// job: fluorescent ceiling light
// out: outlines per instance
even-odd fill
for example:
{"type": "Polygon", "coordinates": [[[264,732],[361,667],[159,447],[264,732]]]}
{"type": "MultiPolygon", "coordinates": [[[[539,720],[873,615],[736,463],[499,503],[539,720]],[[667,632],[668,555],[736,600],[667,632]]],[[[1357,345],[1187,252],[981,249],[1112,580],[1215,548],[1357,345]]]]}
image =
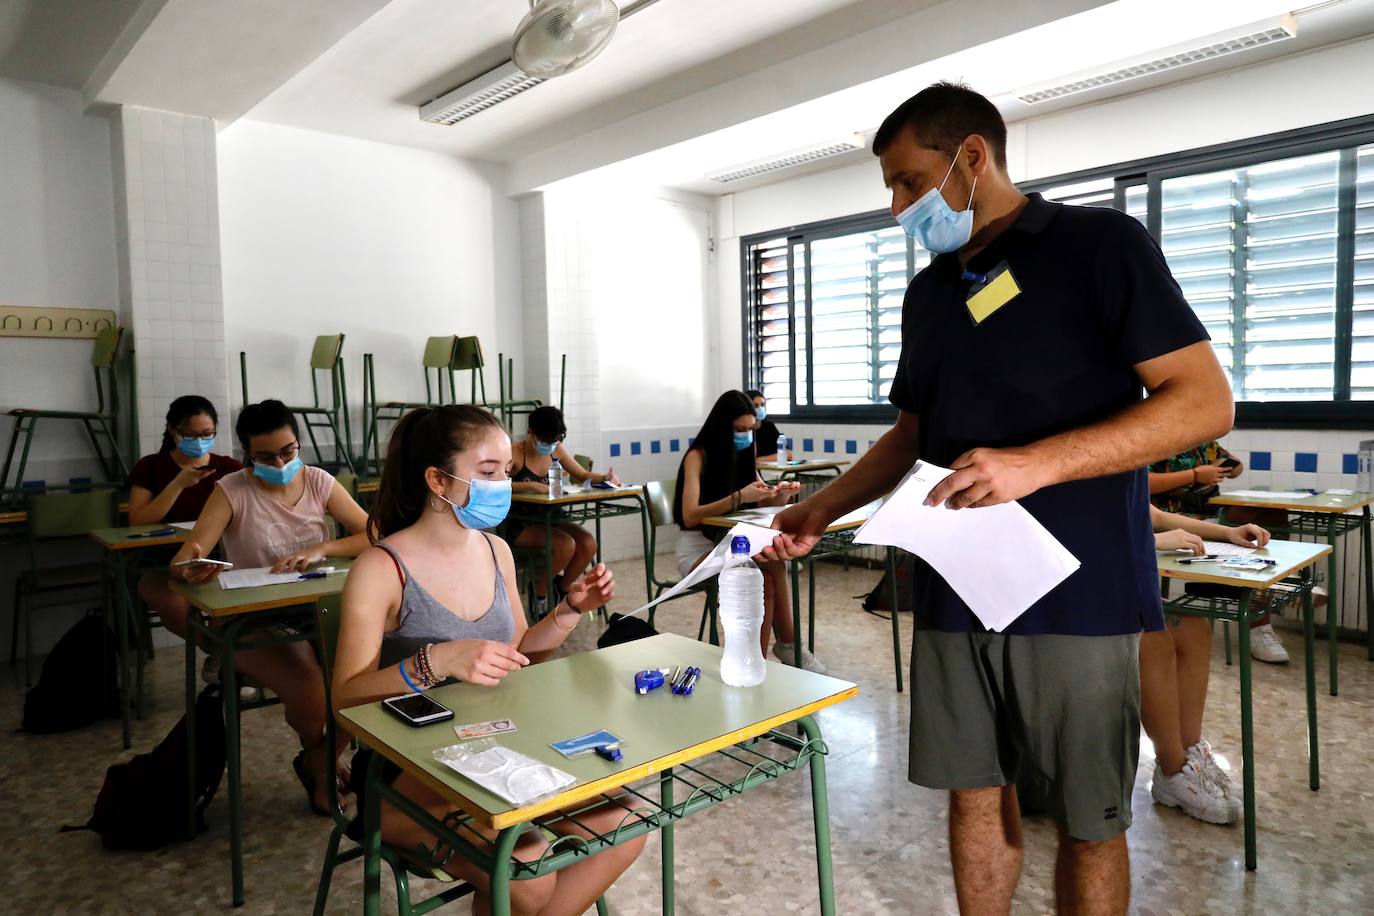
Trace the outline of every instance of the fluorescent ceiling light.
{"type": "Polygon", "coordinates": [[[452,125],[492,107],[541,83],[542,79],[528,76],[510,61],[474,79],[427,103],[420,108],[420,117],[423,121],[445,125],[452,125]]]}
{"type": "Polygon", "coordinates": [[[723,170],[709,173],[705,176],[710,180],[724,184],[840,155],[864,148],[865,142],[860,134],[852,134],[839,141],[801,148],[779,155],[749,162],[723,170]]]}
{"type": "Polygon", "coordinates": [[[1060,81],[1018,90],[1013,94],[1022,102],[1032,105],[1078,93],[1117,84],[1151,74],[1173,70],[1200,62],[1214,59],[1292,38],[1297,34],[1296,18],[1290,13],[1275,18],[1167,48],[1148,57],[1116,62],[1101,69],[1073,75],[1060,81]]]}

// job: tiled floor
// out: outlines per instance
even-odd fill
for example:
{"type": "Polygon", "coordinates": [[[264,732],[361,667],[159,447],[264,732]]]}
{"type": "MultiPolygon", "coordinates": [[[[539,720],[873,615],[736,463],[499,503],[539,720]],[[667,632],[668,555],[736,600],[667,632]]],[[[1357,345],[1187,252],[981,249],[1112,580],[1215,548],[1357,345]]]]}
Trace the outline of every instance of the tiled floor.
{"type": "MultiPolygon", "coordinates": [[[[1367,914],[1374,911],[1374,790],[1368,776],[1374,751],[1374,667],[1354,645],[1342,648],[1342,696],[1319,696],[1323,789],[1313,794],[1307,787],[1300,641],[1293,633],[1286,638],[1297,662],[1285,667],[1255,666],[1260,871],[1243,870],[1241,828],[1209,826],[1152,806],[1147,788],[1152,761],[1144,745],[1134,804],[1135,823],[1129,834],[1134,872],[1133,912],[1148,914],[1257,913],[1367,914]]],[[[878,573],[826,566],[821,571],[817,650],[834,674],[860,683],[860,696],[819,716],[832,752],[828,764],[838,910],[842,914],[924,914],[956,911],[945,849],[945,796],[905,782],[907,696],[894,693],[888,622],[862,612],[853,596],[869,590],[878,573]]],[[[212,829],[198,839],[151,854],[106,853],[91,833],[57,834],[57,826],[87,819],[106,766],[130,755],[120,751],[117,721],[69,734],[43,737],[9,733],[23,700],[14,675],[5,673],[0,691],[0,722],[6,723],[0,770],[1,911],[8,913],[192,913],[228,909],[226,798],[223,788],[208,812],[212,829]]],[[[808,780],[800,775],[761,789],[678,827],[678,912],[687,915],[817,913],[808,780]]],[[[327,830],[325,822],[307,813],[301,790],[289,771],[294,739],[275,708],[244,717],[247,902],[243,914],[308,913],[327,830]]],[[[149,750],[181,715],[179,651],[162,651],[151,666],[151,709],[135,729],[135,750],[149,750]]],[[[1039,913],[1052,911],[1053,825],[1039,820],[1028,825],[1026,862],[1014,912],[1039,913]]],[[[1237,680],[1217,650],[1207,732],[1216,750],[1239,761],[1237,680]]],[[[615,913],[630,916],[659,912],[659,846],[652,839],[641,859],[608,895],[615,913]]],[[[360,904],[360,866],[352,862],[336,875],[329,912],[356,912],[360,904]]],[[[660,628],[694,635],[700,602],[683,600],[659,615],[660,628]]],[[[626,609],[637,604],[640,564],[614,563],[626,609]]],[[[574,649],[592,645],[596,632],[576,632],[574,649]]],[[[910,640],[910,620],[903,616],[904,639],[910,640]]]]}

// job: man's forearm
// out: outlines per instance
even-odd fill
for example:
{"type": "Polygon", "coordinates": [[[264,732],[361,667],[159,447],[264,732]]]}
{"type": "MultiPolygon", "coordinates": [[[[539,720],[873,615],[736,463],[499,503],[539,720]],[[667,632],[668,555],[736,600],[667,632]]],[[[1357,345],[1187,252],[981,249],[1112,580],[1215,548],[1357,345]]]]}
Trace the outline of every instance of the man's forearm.
{"type": "Polygon", "coordinates": [[[811,498],[831,516],[837,518],[889,493],[910,469],[918,456],[914,443],[897,429],[888,429],[854,466],[811,498]]]}
{"type": "Polygon", "coordinates": [[[1182,386],[1161,387],[1143,401],[1104,421],[1041,440],[1030,447],[1050,478],[1042,486],[1135,470],[1220,437],[1230,430],[1233,418],[1233,402],[1198,397],[1182,386]]]}

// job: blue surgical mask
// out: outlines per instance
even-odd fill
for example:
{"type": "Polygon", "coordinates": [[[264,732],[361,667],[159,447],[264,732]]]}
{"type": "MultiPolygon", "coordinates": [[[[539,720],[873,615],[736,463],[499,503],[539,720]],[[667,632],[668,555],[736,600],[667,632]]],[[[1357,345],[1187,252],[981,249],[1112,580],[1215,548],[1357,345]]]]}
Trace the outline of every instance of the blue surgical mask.
{"type": "Polygon", "coordinates": [[[557,442],[547,443],[536,439],[534,445],[536,452],[543,456],[548,456],[553,455],[557,447],[557,442]]]}
{"type": "Polygon", "coordinates": [[[972,199],[977,179],[975,175],[966,209],[955,212],[946,201],[941,192],[957,160],[956,156],[939,187],[933,188],[897,215],[896,219],[908,235],[929,251],[938,254],[954,252],[965,246],[971,238],[973,223],[972,199]]]}
{"type": "Polygon", "coordinates": [[[733,441],[734,445],[737,450],[743,450],[749,448],[753,443],[753,430],[743,432],[733,431],[733,441]]]}
{"type": "Polygon", "coordinates": [[[199,458],[209,453],[215,442],[215,436],[201,438],[189,437],[181,437],[177,444],[179,450],[189,458],[199,458]]]}
{"type": "Polygon", "coordinates": [[[512,497],[512,487],[510,478],[497,481],[481,479],[466,479],[440,471],[449,477],[469,484],[469,497],[466,505],[459,505],[442,496],[440,498],[450,505],[457,520],[464,527],[476,530],[493,528],[504,521],[510,509],[512,497]]]}
{"type": "Polygon", "coordinates": [[[278,486],[288,485],[294,478],[304,465],[298,455],[282,467],[254,463],[253,471],[256,476],[267,483],[278,486]]]}
{"type": "Polygon", "coordinates": [[[767,411],[766,406],[757,406],[754,411],[756,418],[761,421],[767,417],[767,411]]]}

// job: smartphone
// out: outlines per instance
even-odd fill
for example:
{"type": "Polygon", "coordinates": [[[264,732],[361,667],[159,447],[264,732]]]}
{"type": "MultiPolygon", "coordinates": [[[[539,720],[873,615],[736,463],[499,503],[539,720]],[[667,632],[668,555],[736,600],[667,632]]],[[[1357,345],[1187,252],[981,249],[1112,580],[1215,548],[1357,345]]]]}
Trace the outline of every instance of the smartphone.
{"type": "Polygon", "coordinates": [[[1229,470],[1238,466],[1241,463],[1236,459],[1232,457],[1228,457],[1220,462],[1220,466],[1229,470]]]}
{"type": "Polygon", "coordinates": [[[216,567],[222,569],[232,569],[234,564],[230,562],[206,558],[194,558],[173,563],[173,567],[193,567],[197,568],[210,567],[216,567]]]}
{"type": "Polygon", "coordinates": [[[382,699],[382,704],[390,713],[413,727],[419,727],[453,719],[455,714],[449,709],[434,701],[424,694],[414,693],[382,699]]]}

